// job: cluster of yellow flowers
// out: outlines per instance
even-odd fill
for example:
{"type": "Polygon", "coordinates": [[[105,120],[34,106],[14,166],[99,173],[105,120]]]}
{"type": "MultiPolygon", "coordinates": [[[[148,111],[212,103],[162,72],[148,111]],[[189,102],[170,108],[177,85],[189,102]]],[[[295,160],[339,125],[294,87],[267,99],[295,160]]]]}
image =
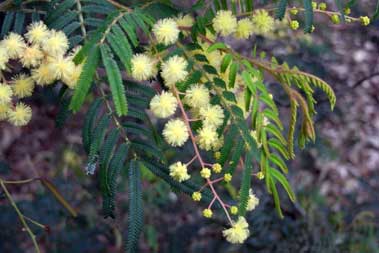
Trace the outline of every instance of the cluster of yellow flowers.
{"type": "MultiPolygon", "coordinates": [[[[225,117],[223,108],[218,104],[211,103],[212,91],[205,85],[206,79],[202,78],[198,83],[192,84],[185,90],[180,92],[176,86],[179,82],[185,82],[189,74],[189,64],[183,56],[175,55],[168,57],[149,55],[147,49],[146,53],[134,55],[131,60],[132,65],[131,72],[133,78],[140,81],[148,80],[154,77],[159,73],[163,79],[166,89],[152,98],[150,102],[150,111],[158,118],[163,119],[170,118],[163,128],[162,134],[166,142],[173,147],[182,147],[190,137],[199,148],[206,151],[213,151],[217,153],[223,144],[223,136],[219,136],[217,130],[224,122],[225,117]],[[195,121],[202,123],[194,134],[189,132],[190,123],[195,121]],[[179,107],[182,117],[174,117],[179,107]]],[[[251,19],[247,18],[239,21],[228,11],[220,11],[214,19],[213,24],[215,30],[224,36],[234,33],[239,38],[247,38],[254,33],[257,34],[264,33],[270,30],[274,21],[267,12],[260,10],[251,19]]],[[[154,41],[167,47],[177,42],[180,34],[188,35],[188,31],[195,21],[188,15],[180,15],[176,18],[168,18],[158,21],[152,28],[154,41]]],[[[224,235],[229,242],[236,243],[242,243],[249,235],[248,225],[243,217],[238,217],[237,222],[231,221],[232,227],[224,231],[224,235]]],[[[218,163],[210,164],[206,163],[199,171],[199,175],[208,183],[222,181],[228,183],[232,181],[232,176],[229,172],[212,181],[212,174],[220,174],[224,168],[218,163]]],[[[169,166],[169,174],[175,181],[182,182],[191,178],[188,168],[194,159],[187,163],[177,161],[169,166]]],[[[222,53],[215,51],[211,53],[206,53],[206,45],[199,43],[205,47],[199,53],[204,54],[215,68],[219,70],[221,61],[223,57],[222,53]]],[[[247,207],[247,211],[251,211],[259,204],[259,199],[253,194],[251,189],[247,207]]],[[[204,217],[210,218],[214,215],[211,209],[213,201],[203,212],[204,217]]],[[[203,198],[200,190],[192,194],[192,199],[198,202],[203,198]]],[[[235,206],[230,206],[229,211],[231,215],[236,215],[239,209],[235,206]]],[[[228,72],[222,78],[228,79],[228,72]]],[[[238,81],[243,80],[239,76],[238,81]]],[[[207,36],[211,36],[207,31],[207,36]]]]}
{"type": "Polygon", "coordinates": [[[237,18],[231,11],[224,10],[218,11],[213,21],[213,27],[215,31],[219,33],[223,36],[233,35],[239,39],[248,39],[251,35],[256,34],[262,35],[268,33],[274,29],[274,18],[270,16],[266,10],[261,9],[254,12],[251,18],[244,18],[238,21],[237,18]]]}
{"type": "Polygon", "coordinates": [[[44,86],[52,84],[56,81],[60,80],[66,84],[69,88],[74,88],[81,73],[81,65],[76,66],[72,60],[76,50],[66,55],[69,45],[66,35],[61,31],[49,30],[45,24],[40,21],[32,24],[28,26],[27,31],[24,37],[15,33],[11,33],[0,42],[0,120],[7,120],[12,124],[16,126],[24,126],[30,121],[32,114],[31,107],[21,102],[16,102],[16,100],[31,96],[36,85],[44,86]],[[17,60],[23,66],[21,73],[13,74],[8,62],[17,60]],[[6,77],[8,73],[14,75],[12,79],[8,81],[6,77]],[[29,71],[29,74],[24,73],[29,71]]]}

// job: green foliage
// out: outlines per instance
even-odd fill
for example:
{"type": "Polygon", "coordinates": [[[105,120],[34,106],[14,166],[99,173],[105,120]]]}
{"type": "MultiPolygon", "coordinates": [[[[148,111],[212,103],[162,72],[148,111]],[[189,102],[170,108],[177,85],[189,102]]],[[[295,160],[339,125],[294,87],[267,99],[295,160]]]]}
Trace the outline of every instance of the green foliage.
{"type": "Polygon", "coordinates": [[[138,252],[138,241],[143,225],[143,212],[142,187],[141,180],[140,163],[135,160],[131,160],[129,166],[128,171],[129,177],[128,182],[129,180],[129,203],[128,226],[128,234],[126,248],[127,252],[130,253],[138,252]]]}

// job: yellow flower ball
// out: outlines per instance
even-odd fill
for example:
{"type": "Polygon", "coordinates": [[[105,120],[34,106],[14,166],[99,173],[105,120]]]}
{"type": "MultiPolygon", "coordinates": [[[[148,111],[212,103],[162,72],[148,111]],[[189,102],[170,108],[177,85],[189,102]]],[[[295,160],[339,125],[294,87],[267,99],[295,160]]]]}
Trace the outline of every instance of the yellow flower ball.
{"type": "Polygon", "coordinates": [[[236,38],[241,39],[247,39],[253,34],[254,28],[253,22],[248,18],[245,18],[238,21],[236,33],[236,38]]]}
{"type": "Polygon", "coordinates": [[[214,153],[214,159],[219,160],[221,157],[221,152],[218,151],[214,153]]]}
{"type": "Polygon", "coordinates": [[[185,98],[185,102],[189,105],[194,108],[200,108],[205,106],[209,104],[210,100],[210,96],[209,91],[206,87],[202,85],[197,84],[192,86],[186,90],[185,98]]]}
{"type": "Polygon", "coordinates": [[[249,197],[246,210],[249,211],[250,211],[254,210],[259,203],[259,200],[255,195],[252,190],[251,188],[249,191],[249,197]]]}
{"type": "Polygon", "coordinates": [[[1,43],[2,45],[6,50],[9,57],[9,58],[14,59],[19,58],[22,54],[25,48],[26,48],[26,44],[23,38],[18,34],[14,33],[10,33],[1,43]]]}
{"type": "Polygon", "coordinates": [[[211,209],[207,208],[208,209],[204,209],[203,212],[203,216],[207,218],[211,218],[213,215],[213,213],[211,209]]]}
{"type": "Polygon", "coordinates": [[[165,126],[164,125],[163,135],[167,143],[171,145],[171,146],[178,147],[183,146],[186,141],[188,140],[189,136],[189,134],[186,126],[184,122],[180,119],[172,119],[168,122],[167,122],[165,126]]]}
{"type": "Polygon", "coordinates": [[[188,175],[187,167],[186,165],[181,163],[182,162],[177,162],[169,166],[170,175],[173,179],[179,182],[181,182],[189,179],[190,177],[189,173],[188,175]]]}
{"type": "Polygon", "coordinates": [[[37,68],[32,70],[32,77],[36,84],[42,86],[44,86],[52,84],[56,79],[54,78],[55,76],[55,71],[51,68],[50,64],[44,63],[43,63],[37,68]]]}
{"type": "Polygon", "coordinates": [[[26,38],[28,42],[34,44],[41,45],[43,41],[47,39],[49,37],[50,33],[46,25],[41,21],[37,22],[35,22],[31,24],[27,27],[27,32],[25,35],[26,38]]]}
{"type": "Polygon", "coordinates": [[[155,95],[150,102],[150,108],[154,115],[159,118],[166,118],[172,116],[175,112],[177,108],[178,104],[175,96],[170,92],[163,91],[160,95],[155,95]]]}
{"type": "Polygon", "coordinates": [[[220,105],[209,105],[206,107],[202,107],[199,112],[201,119],[202,117],[203,123],[206,127],[207,126],[215,127],[216,128],[223,124],[224,116],[224,112],[220,105]]]}
{"type": "Polygon", "coordinates": [[[203,195],[199,192],[193,192],[192,197],[193,200],[197,202],[201,200],[202,196],[203,195]]]}
{"type": "Polygon", "coordinates": [[[217,151],[219,150],[223,147],[224,143],[224,137],[222,136],[220,136],[213,145],[212,151],[213,149],[213,151],[217,151]]]}
{"type": "Polygon", "coordinates": [[[230,208],[230,212],[233,216],[234,215],[238,213],[238,207],[234,206],[231,206],[230,208]]]}
{"type": "Polygon", "coordinates": [[[216,32],[221,34],[223,36],[227,36],[237,31],[237,20],[236,16],[233,15],[231,11],[219,10],[221,11],[218,11],[214,19],[213,20],[213,27],[216,32]]]}
{"type": "Polygon", "coordinates": [[[202,170],[200,172],[201,177],[207,179],[209,179],[211,176],[211,170],[208,168],[202,168],[202,170]]]}
{"type": "Polygon", "coordinates": [[[24,67],[28,68],[33,67],[37,67],[41,62],[44,57],[44,55],[43,53],[37,45],[33,45],[29,47],[26,47],[23,53],[20,57],[20,61],[24,67]]]}
{"type": "Polygon", "coordinates": [[[345,8],[344,11],[345,16],[346,15],[350,15],[351,13],[351,9],[349,8],[345,8]]]}
{"type": "Polygon", "coordinates": [[[327,4],[324,2],[320,3],[319,4],[319,9],[325,11],[327,8],[327,4]]]}
{"type": "Polygon", "coordinates": [[[299,27],[300,26],[298,21],[296,20],[292,20],[290,23],[290,28],[293,30],[297,30],[299,27]]]}
{"type": "Polygon", "coordinates": [[[70,89],[75,89],[80,77],[82,70],[83,64],[81,64],[75,66],[73,71],[71,73],[67,73],[67,75],[63,75],[62,80],[70,89]]]}
{"type": "Polygon", "coordinates": [[[29,76],[24,75],[26,74],[21,74],[19,75],[14,77],[14,78],[12,81],[12,86],[14,95],[18,97],[18,98],[22,98],[27,97],[32,95],[34,88],[34,83],[33,79],[29,76]]]}
{"type": "Polygon", "coordinates": [[[263,35],[268,33],[272,31],[274,28],[274,18],[270,16],[268,12],[265,10],[256,10],[253,15],[252,17],[252,21],[254,26],[254,31],[255,33],[263,35]]]}
{"type": "Polygon", "coordinates": [[[132,67],[132,77],[138,81],[142,81],[147,80],[155,76],[156,76],[157,72],[156,63],[154,59],[149,56],[145,54],[136,54],[132,57],[131,61],[132,67]]]}
{"type": "Polygon", "coordinates": [[[9,104],[1,104],[0,102],[0,120],[2,120],[7,119],[8,115],[8,113],[11,108],[9,104]]]}
{"type": "Polygon", "coordinates": [[[290,14],[295,15],[297,15],[298,11],[299,10],[295,7],[292,7],[290,10],[290,14]]]}
{"type": "Polygon", "coordinates": [[[213,164],[212,168],[213,172],[218,173],[220,173],[222,170],[222,166],[218,163],[214,163],[216,164],[213,164]]]}
{"type": "Polygon", "coordinates": [[[9,85],[0,83],[0,104],[7,104],[11,102],[13,93],[12,89],[9,85]]]}
{"type": "Polygon", "coordinates": [[[5,47],[0,43],[0,70],[5,70],[8,62],[9,60],[9,56],[5,47]]]}
{"type": "Polygon", "coordinates": [[[370,23],[370,18],[366,16],[361,16],[360,19],[361,24],[364,26],[368,26],[370,23]]]}
{"type": "Polygon", "coordinates": [[[331,20],[333,24],[339,24],[340,22],[340,18],[338,14],[334,14],[331,16],[331,20]]]}
{"type": "Polygon", "coordinates": [[[162,67],[161,74],[166,86],[170,87],[176,83],[180,81],[184,81],[188,74],[187,70],[186,69],[188,65],[187,61],[182,57],[176,55],[171,57],[166,61],[162,64],[162,67]]]}
{"type": "Polygon", "coordinates": [[[204,126],[199,130],[198,134],[197,139],[200,148],[205,150],[208,151],[212,149],[213,145],[217,140],[218,138],[217,133],[215,128],[211,126],[204,126]]]}
{"type": "Polygon", "coordinates": [[[49,65],[53,74],[53,78],[57,80],[63,80],[61,79],[67,80],[72,76],[76,66],[75,66],[74,62],[66,57],[60,56],[56,57],[49,57],[48,62],[49,65]]]}
{"type": "Polygon", "coordinates": [[[226,182],[230,182],[232,179],[232,175],[229,173],[225,173],[224,176],[224,181],[226,182]]]}
{"type": "Polygon", "coordinates": [[[42,42],[42,48],[46,54],[48,54],[55,57],[58,56],[63,56],[66,52],[69,47],[69,42],[64,32],[61,31],[51,30],[47,38],[45,38],[42,42]]]}
{"type": "Polygon", "coordinates": [[[17,126],[17,127],[26,125],[30,120],[32,116],[32,112],[31,108],[23,103],[22,104],[21,102],[17,104],[14,109],[9,111],[8,114],[8,121],[15,126],[17,126]]]}
{"type": "Polygon", "coordinates": [[[164,19],[158,20],[156,24],[155,23],[152,30],[158,43],[161,43],[167,46],[172,44],[176,42],[179,36],[180,31],[175,20],[171,18],[168,18],[164,19]]]}
{"type": "Polygon", "coordinates": [[[223,235],[226,239],[229,242],[235,244],[240,244],[242,243],[249,237],[250,233],[248,228],[248,224],[245,219],[244,217],[240,216],[238,219],[238,221],[233,223],[231,228],[223,230],[223,235]]]}

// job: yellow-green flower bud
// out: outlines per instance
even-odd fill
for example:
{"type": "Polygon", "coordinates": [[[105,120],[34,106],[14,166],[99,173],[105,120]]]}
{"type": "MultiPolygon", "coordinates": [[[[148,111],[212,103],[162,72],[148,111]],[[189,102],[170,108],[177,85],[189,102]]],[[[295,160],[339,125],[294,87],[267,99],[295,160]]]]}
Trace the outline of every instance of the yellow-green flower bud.
{"type": "Polygon", "coordinates": [[[230,208],[230,212],[233,216],[234,215],[238,213],[238,208],[235,206],[231,206],[230,208]]]}
{"type": "Polygon", "coordinates": [[[319,4],[319,9],[325,11],[327,8],[327,4],[323,2],[319,4]]]}
{"type": "Polygon", "coordinates": [[[370,23],[370,18],[366,16],[361,16],[360,19],[361,24],[364,26],[368,26],[370,23]]]}
{"type": "Polygon", "coordinates": [[[339,24],[340,23],[340,19],[339,15],[335,14],[334,13],[331,17],[331,20],[333,24],[339,24]]]}
{"type": "Polygon", "coordinates": [[[293,20],[290,22],[290,26],[292,30],[297,30],[299,27],[299,22],[297,20],[293,20]]]}
{"type": "Polygon", "coordinates": [[[202,196],[203,195],[199,192],[193,192],[192,197],[193,200],[197,202],[201,200],[202,196]]]}
{"type": "Polygon", "coordinates": [[[295,15],[297,15],[298,11],[299,10],[295,7],[294,7],[290,9],[290,14],[295,15]]]}
{"type": "Polygon", "coordinates": [[[224,176],[224,181],[226,182],[230,182],[232,179],[232,175],[230,173],[226,173],[224,176]]]}
{"type": "Polygon", "coordinates": [[[213,213],[211,209],[204,209],[203,212],[203,216],[207,218],[211,218],[213,215],[213,213]]]}

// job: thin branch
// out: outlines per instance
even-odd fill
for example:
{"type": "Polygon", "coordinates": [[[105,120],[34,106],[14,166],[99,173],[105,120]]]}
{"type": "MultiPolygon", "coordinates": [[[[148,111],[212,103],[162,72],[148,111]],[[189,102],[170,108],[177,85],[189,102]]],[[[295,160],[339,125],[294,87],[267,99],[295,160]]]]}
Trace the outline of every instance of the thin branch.
{"type": "Polygon", "coordinates": [[[7,198],[16,212],[25,230],[26,230],[30,237],[33,243],[36,253],[40,253],[41,252],[38,244],[35,235],[30,228],[25,219],[25,217],[21,212],[14,201],[5,184],[3,180],[1,178],[0,180],[0,184],[7,198]]]}

